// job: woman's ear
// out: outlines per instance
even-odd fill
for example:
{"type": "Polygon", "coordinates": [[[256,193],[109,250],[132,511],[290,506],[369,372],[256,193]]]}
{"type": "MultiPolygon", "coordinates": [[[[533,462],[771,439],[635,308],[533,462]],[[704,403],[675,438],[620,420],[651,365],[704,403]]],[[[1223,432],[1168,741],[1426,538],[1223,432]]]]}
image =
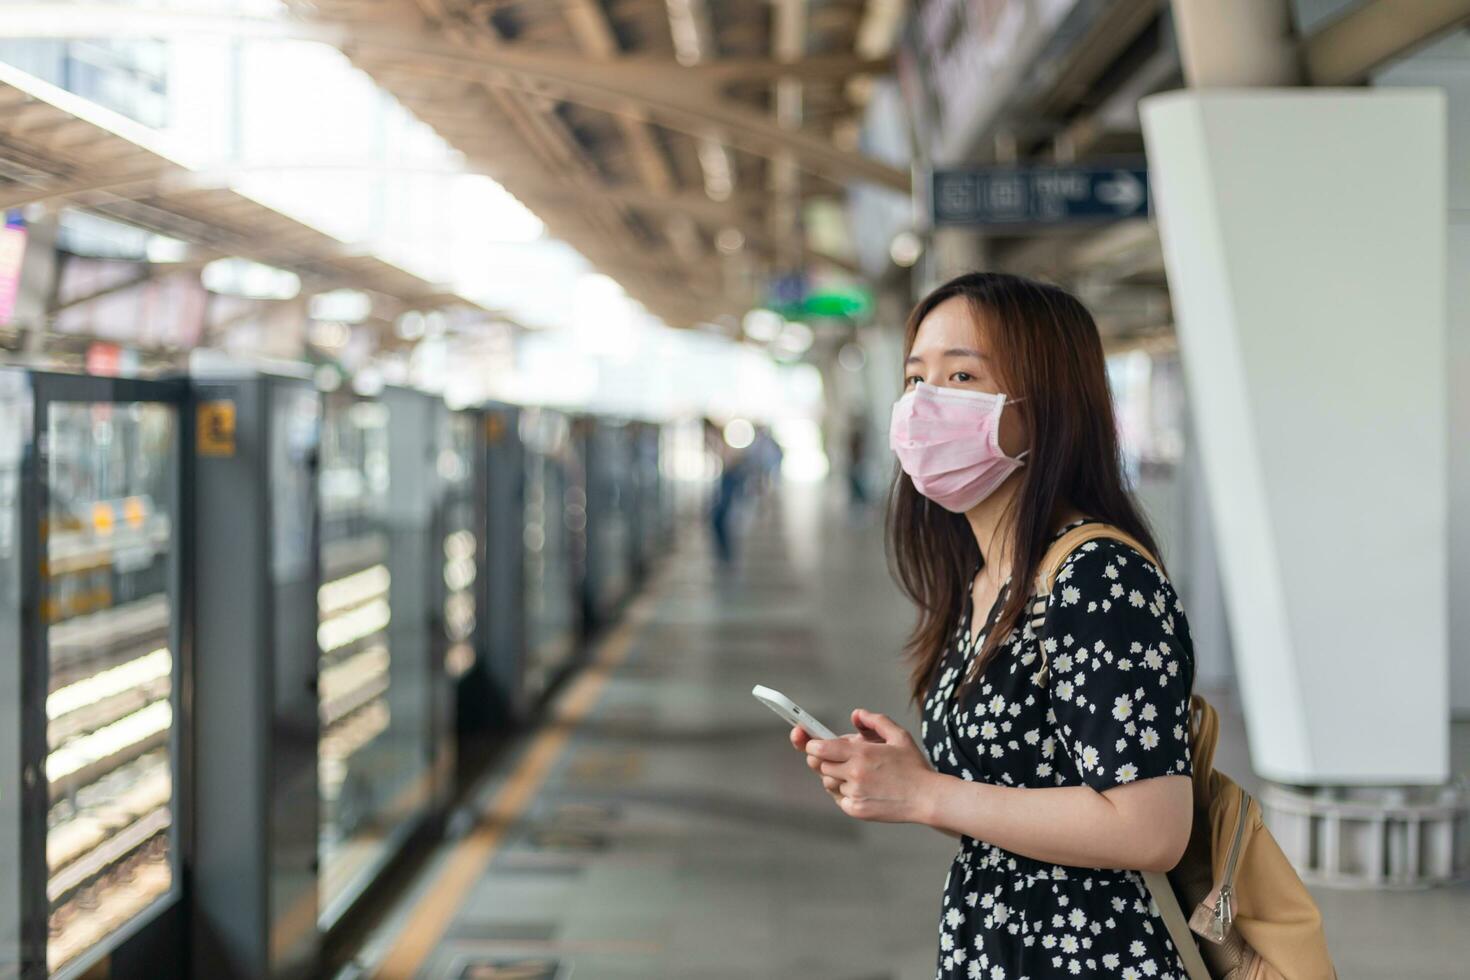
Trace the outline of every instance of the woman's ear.
{"type": "Polygon", "coordinates": [[[1002,408],[999,425],[998,442],[1005,455],[1013,458],[1026,449],[1029,443],[1030,429],[1030,421],[1024,402],[1016,403],[1007,401],[1002,408]]]}

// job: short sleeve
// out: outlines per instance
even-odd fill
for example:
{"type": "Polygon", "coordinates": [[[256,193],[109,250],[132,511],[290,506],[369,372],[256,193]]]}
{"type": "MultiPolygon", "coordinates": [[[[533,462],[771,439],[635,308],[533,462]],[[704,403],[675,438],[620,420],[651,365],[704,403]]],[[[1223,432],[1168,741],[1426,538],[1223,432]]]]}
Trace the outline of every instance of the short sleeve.
{"type": "Polygon", "coordinates": [[[1193,654],[1187,624],[1176,592],[1161,571],[1132,547],[1110,538],[1086,542],[1063,563],[1047,602],[1040,636],[1048,667],[1046,680],[1055,726],[1082,780],[1100,792],[1121,784],[1159,776],[1190,773],[1189,702],[1194,673],[1193,654]]]}

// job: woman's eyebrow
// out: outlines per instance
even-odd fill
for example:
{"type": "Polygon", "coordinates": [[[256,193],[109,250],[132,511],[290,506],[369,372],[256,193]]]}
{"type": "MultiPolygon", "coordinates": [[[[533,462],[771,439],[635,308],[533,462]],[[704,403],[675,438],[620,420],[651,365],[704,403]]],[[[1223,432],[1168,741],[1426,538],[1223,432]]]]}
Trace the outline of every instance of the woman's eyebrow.
{"type": "MultiPolygon", "coordinates": [[[[942,352],[941,356],[945,357],[966,356],[978,359],[986,359],[984,354],[977,350],[969,348],[951,348],[942,352]]],[[[906,359],[905,364],[922,363],[922,358],[916,355],[911,355],[906,359]]]]}

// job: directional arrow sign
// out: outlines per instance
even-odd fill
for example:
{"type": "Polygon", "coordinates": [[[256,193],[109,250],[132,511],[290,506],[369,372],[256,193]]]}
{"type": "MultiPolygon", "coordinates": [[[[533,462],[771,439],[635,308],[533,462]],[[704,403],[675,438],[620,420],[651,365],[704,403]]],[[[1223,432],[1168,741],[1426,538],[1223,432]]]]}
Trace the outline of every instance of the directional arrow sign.
{"type": "Polygon", "coordinates": [[[933,172],[931,184],[931,210],[935,225],[1033,226],[1105,221],[1147,215],[1149,207],[1147,171],[1140,166],[1115,166],[945,169],[933,172]]]}

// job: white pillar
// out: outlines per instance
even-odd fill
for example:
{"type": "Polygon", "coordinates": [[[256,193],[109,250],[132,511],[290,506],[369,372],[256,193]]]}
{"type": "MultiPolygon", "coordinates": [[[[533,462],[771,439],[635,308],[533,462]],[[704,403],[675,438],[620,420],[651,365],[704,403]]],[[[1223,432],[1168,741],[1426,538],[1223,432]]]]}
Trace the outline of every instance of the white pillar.
{"type": "Polygon", "coordinates": [[[1173,0],[1171,4],[1186,83],[1192,88],[1289,85],[1299,83],[1301,73],[1288,0],[1173,0]]]}
{"type": "Polygon", "coordinates": [[[934,229],[931,242],[921,258],[922,271],[916,298],[920,298],[939,285],[958,275],[975,271],[986,271],[988,267],[988,251],[980,229],[973,227],[941,227],[934,229]]]}
{"type": "Polygon", "coordinates": [[[1195,689],[1203,693],[1237,691],[1237,684],[1227,611],[1223,594],[1219,564],[1219,551],[1210,518],[1209,492],[1197,435],[1191,425],[1184,454],[1177,468],[1183,532],[1180,551],[1183,567],[1171,566],[1171,573],[1182,574],[1179,591],[1187,612],[1196,661],[1195,689]]]}
{"type": "Polygon", "coordinates": [[[1266,779],[1297,784],[1439,783],[1448,775],[1445,325],[1445,99],[1435,91],[1318,90],[1177,91],[1143,101],[1142,116],[1169,282],[1214,521],[1254,769],[1266,779]]]}
{"type": "Polygon", "coordinates": [[[1470,717],[1470,33],[1460,32],[1404,59],[1374,80],[1379,86],[1437,86],[1445,92],[1448,110],[1449,185],[1448,190],[1448,326],[1446,367],[1449,384],[1449,492],[1450,506],[1448,591],[1450,596],[1450,670],[1451,710],[1458,717],[1470,717]]]}

